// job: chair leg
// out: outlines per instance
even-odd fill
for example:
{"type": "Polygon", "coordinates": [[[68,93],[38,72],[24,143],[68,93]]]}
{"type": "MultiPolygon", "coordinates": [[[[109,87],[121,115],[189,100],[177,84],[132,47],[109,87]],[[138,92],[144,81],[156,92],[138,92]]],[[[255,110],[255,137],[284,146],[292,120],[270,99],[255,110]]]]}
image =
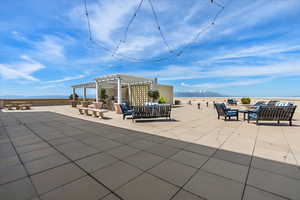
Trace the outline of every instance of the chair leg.
{"type": "Polygon", "coordinates": [[[277,123],[278,124],[281,122],[278,120],[277,123]]]}
{"type": "Polygon", "coordinates": [[[125,115],[123,113],[123,120],[125,120],[125,115]]]}
{"type": "Polygon", "coordinates": [[[256,125],[258,125],[258,120],[256,120],[256,125]]]}
{"type": "Polygon", "coordinates": [[[292,120],[289,121],[289,126],[292,126],[292,120]]]}
{"type": "Polygon", "coordinates": [[[220,115],[218,115],[218,119],[220,119],[220,115]]]}

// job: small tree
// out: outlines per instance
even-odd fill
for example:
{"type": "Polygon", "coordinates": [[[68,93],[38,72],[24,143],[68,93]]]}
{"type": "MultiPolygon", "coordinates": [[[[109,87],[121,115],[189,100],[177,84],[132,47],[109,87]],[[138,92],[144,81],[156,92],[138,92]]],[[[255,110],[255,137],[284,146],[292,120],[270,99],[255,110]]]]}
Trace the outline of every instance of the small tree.
{"type": "Polygon", "coordinates": [[[159,91],[157,90],[150,90],[149,92],[148,90],[148,95],[151,99],[152,97],[152,100],[153,102],[157,100],[160,96],[159,91]]]}
{"type": "MultiPolygon", "coordinates": [[[[75,93],[74,96],[75,94],[75,100],[78,100],[79,97],[78,94],[75,93]]],[[[70,100],[73,100],[73,95],[72,93],[69,97],[70,100]]]]}
{"type": "Polygon", "coordinates": [[[102,101],[106,101],[105,100],[108,96],[106,94],[106,90],[103,88],[101,88],[100,93],[100,98],[102,101]]]}

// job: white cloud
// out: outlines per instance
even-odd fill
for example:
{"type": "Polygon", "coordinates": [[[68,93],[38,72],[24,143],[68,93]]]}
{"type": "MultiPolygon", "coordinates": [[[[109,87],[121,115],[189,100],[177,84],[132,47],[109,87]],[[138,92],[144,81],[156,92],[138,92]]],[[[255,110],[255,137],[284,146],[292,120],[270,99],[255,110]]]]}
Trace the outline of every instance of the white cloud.
{"type": "Polygon", "coordinates": [[[24,56],[21,56],[22,61],[16,63],[4,64],[0,64],[0,74],[2,78],[7,79],[14,80],[19,79],[23,79],[33,81],[38,81],[40,80],[32,75],[32,74],[44,68],[45,68],[45,66],[38,62],[32,59],[27,56],[23,55],[24,56]]]}
{"type": "Polygon", "coordinates": [[[213,82],[199,84],[195,84],[191,85],[192,84],[181,83],[181,86],[184,87],[198,89],[206,89],[221,88],[233,86],[245,86],[258,84],[266,82],[273,80],[273,78],[271,77],[267,78],[257,79],[248,79],[236,81],[227,82],[217,83],[213,82]]]}
{"type": "Polygon", "coordinates": [[[46,81],[46,83],[59,83],[68,81],[72,80],[81,79],[85,77],[86,75],[87,74],[82,74],[80,75],[65,77],[61,79],[46,81]]]}
{"type": "Polygon", "coordinates": [[[203,67],[195,65],[190,66],[178,65],[174,65],[168,66],[160,70],[150,71],[141,71],[136,74],[152,77],[157,77],[161,80],[184,80],[193,79],[216,78],[221,78],[244,77],[269,76],[283,77],[288,76],[300,75],[300,61],[294,60],[290,60],[288,61],[282,62],[274,64],[256,65],[248,65],[224,66],[207,67],[203,67]]]}

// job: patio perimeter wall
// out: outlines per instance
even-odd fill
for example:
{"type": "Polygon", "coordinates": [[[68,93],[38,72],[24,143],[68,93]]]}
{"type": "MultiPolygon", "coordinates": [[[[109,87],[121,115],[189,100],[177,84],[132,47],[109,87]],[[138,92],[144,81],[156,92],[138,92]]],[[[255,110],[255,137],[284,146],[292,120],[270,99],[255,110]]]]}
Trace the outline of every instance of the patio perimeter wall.
{"type": "MultiPolygon", "coordinates": [[[[68,99],[0,99],[0,108],[3,108],[4,105],[13,102],[25,102],[29,104],[32,104],[32,106],[44,106],[61,105],[70,105],[71,103],[72,102],[68,99]]],[[[87,100],[91,100],[93,99],[89,99],[87,100]]],[[[81,100],[80,98],[79,101],[81,100]]]]}

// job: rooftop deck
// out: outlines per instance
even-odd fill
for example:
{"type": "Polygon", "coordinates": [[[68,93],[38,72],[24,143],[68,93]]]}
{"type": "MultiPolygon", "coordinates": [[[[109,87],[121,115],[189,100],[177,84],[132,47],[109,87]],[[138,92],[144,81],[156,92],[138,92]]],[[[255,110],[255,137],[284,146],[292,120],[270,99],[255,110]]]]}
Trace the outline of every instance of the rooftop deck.
{"type": "Polygon", "coordinates": [[[0,160],[1,164],[0,173],[0,199],[56,199],[153,200],[199,200],[203,199],[214,200],[267,200],[300,199],[300,170],[299,166],[300,156],[300,114],[298,109],[292,127],[288,126],[286,122],[279,126],[275,124],[267,123],[257,126],[253,123],[249,124],[241,119],[240,121],[229,121],[217,120],[216,114],[211,105],[198,110],[195,105],[186,105],[172,109],[172,121],[144,121],[133,123],[129,120],[122,120],[122,116],[111,112],[105,113],[106,119],[101,119],[80,115],[76,109],[66,106],[34,107],[32,111],[14,112],[0,112],[0,160]]]}

